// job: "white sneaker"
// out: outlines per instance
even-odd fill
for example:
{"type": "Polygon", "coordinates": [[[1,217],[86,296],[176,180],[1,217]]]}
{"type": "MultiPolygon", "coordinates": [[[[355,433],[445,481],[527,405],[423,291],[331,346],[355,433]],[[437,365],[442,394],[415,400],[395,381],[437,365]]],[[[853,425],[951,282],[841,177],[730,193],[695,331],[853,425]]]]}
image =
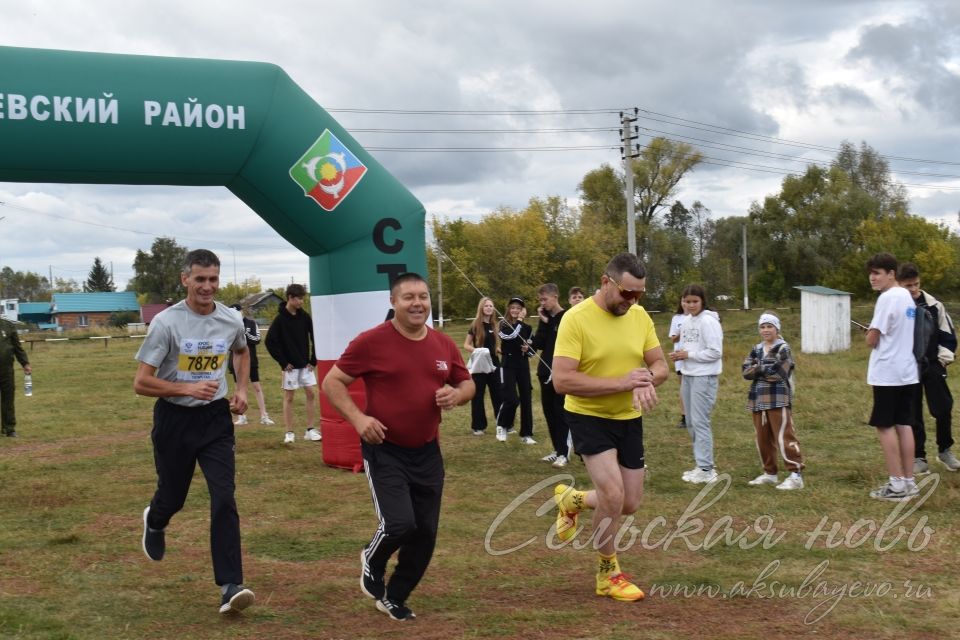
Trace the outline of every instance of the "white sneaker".
{"type": "Polygon", "coordinates": [[[774,484],[778,484],[778,476],[775,474],[771,474],[763,473],[752,480],[748,482],[748,485],[759,486],[757,485],[774,484]]]}
{"type": "Polygon", "coordinates": [[[548,463],[552,463],[556,461],[558,458],[557,454],[553,452],[541,458],[541,461],[548,463]]]}
{"type": "Polygon", "coordinates": [[[960,462],[949,449],[938,454],[938,460],[945,465],[948,471],[955,471],[960,470],[960,462]]]}
{"type": "Polygon", "coordinates": [[[562,455],[558,455],[552,465],[555,468],[561,468],[565,467],[568,463],[567,457],[562,455]]]}
{"type": "Polygon", "coordinates": [[[305,430],[304,437],[305,440],[316,441],[322,441],[322,436],[318,429],[314,428],[310,428],[305,430]]]}
{"type": "Polygon", "coordinates": [[[497,425],[496,430],[496,439],[501,442],[506,442],[507,438],[507,432],[505,428],[497,425]]]}
{"type": "Polygon", "coordinates": [[[265,425],[273,425],[276,423],[267,415],[263,415],[260,419],[260,424],[265,425]]]}
{"type": "Polygon", "coordinates": [[[288,431],[285,435],[284,440],[284,444],[287,444],[295,442],[295,437],[294,432],[290,431],[288,431]]]}
{"type": "Polygon", "coordinates": [[[804,488],[804,483],[801,475],[792,472],[784,481],[776,486],[776,489],[787,490],[796,490],[804,488]]]}
{"type": "Polygon", "coordinates": [[[472,432],[474,436],[482,436],[486,433],[484,432],[486,431],[477,429],[472,432]]]}
{"type": "Polygon", "coordinates": [[[715,469],[705,470],[699,468],[687,477],[686,481],[695,484],[704,484],[716,481],[718,477],[718,475],[715,469]]]}
{"type": "Polygon", "coordinates": [[[694,468],[683,472],[682,476],[682,480],[689,481],[690,477],[701,470],[697,467],[694,468]]]}
{"type": "Polygon", "coordinates": [[[527,436],[528,437],[524,437],[520,438],[520,440],[521,444],[528,445],[533,445],[537,444],[537,443],[534,438],[527,436]]]}
{"type": "Polygon", "coordinates": [[[235,425],[239,426],[248,424],[248,420],[245,414],[240,414],[242,415],[239,415],[234,423],[235,425]]]}

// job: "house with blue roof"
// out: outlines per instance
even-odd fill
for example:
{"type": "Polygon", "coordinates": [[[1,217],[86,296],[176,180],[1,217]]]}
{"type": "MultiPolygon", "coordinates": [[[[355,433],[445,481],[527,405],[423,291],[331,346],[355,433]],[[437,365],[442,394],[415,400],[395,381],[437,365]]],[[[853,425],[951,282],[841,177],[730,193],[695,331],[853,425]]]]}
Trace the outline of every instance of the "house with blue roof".
{"type": "Polygon", "coordinates": [[[112,313],[125,312],[135,312],[140,319],[140,308],[135,291],[124,291],[122,292],[62,293],[53,294],[50,309],[52,320],[61,329],[87,328],[98,325],[107,327],[112,313]]]}
{"type": "Polygon", "coordinates": [[[19,303],[19,316],[21,321],[38,325],[40,329],[55,327],[51,317],[51,303],[49,302],[23,302],[19,303]]]}

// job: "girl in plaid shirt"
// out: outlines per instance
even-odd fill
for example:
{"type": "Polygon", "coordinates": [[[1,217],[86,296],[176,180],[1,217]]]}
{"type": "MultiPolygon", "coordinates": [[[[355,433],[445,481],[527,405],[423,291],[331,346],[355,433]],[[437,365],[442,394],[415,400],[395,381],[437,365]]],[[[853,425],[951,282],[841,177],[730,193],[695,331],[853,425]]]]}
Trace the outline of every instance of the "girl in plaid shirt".
{"type": "Polygon", "coordinates": [[[803,459],[795,433],[791,410],[793,389],[792,374],[795,366],[789,346],[780,335],[780,319],[772,313],[764,311],[758,322],[761,340],[745,359],[742,368],[744,378],[751,381],[747,404],[747,409],[752,412],[757,444],[764,472],[748,483],[752,485],[777,484],[776,489],[789,490],[802,489],[804,485],[801,473],[804,466],[803,459]],[[790,473],[784,481],[778,484],[778,458],[782,458],[790,473]]]}

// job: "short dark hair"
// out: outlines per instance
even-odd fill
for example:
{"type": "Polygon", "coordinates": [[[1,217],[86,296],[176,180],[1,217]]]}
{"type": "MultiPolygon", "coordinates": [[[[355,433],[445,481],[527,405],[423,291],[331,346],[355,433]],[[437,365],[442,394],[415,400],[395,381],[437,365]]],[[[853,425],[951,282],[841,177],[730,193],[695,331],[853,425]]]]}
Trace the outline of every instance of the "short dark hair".
{"type": "Polygon", "coordinates": [[[544,283],[538,290],[538,295],[550,295],[559,296],[559,289],[557,285],[553,283],[544,283]]]}
{"type": "Polygon", "coordinates": [[[585,293],[584,293],[583,289],[578,286],[574,286],[572,287],[571,287],[568,293],[568,298],[573,296],[575,293],[579,293],[580,295],[585,297],[585,293]]]}
{"type": "Polygon", "coordinates": [[[412,272],[405,272],[407,273],[402,273],[393,279],[390,286],[390,292],[392,296],[401,284],[408,282],[421,282],[426,283],[426,280],[419,274],[412,272]]]}
{"type": "Polygon", "coordinates": [[[896,278],[899,281],[910,280],[915,279],[920,277],[919,269],[916,264],[909,262],[904,262],[898,268],[896,278]]]}
{"type": "Polygon", "coordinates": [[[302,298],[306,296],[306,288],[301,284],[296,283],[292,283],[286,287],[285,293],[286,299],[293,297],[302,298]]]}
{"type": "Polygon", "coordinates": [[[183,274],[190,274],[194,265],[202,267],[209,267],[214,266],[219,268],[221,264],[217,255],[210,250],[202,249],[195,249],[186,254],[183,265],[183,274]]]}
{"type": "Polygon", "coordinates": [[[646,270],[644,265],[636,255],[628,252],[623,252],[615,256],[610,260],[605,269],[605,274],[609,277],[619,279],[623,273],[628,273],[632,276],[638,279],[642,279],[646,277],[646,270]]]}
{"type": "Polygon", "coordinates": [[[898,266],[897,260],[891,253],[882,252],[874,255],[867,261],[866,266],[868,272],[876,269],[880,269],[884,271],[896,271],[898,266]]]}

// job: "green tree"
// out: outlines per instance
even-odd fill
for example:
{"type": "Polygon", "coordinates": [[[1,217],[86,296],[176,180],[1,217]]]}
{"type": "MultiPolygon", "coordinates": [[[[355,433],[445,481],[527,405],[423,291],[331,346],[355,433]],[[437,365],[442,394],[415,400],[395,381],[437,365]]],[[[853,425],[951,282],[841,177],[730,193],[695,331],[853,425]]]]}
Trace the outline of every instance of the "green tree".
{"type": "Polygon", "coordinates": [[[742,271],[742,227],[750,222],[746,216],[722,218],[714,221],[711,234],[705,245],[704,255],[698,266],[701,280],[710,296],[728,295],[738,300],[743,300],[742,271]]]}
{"type": "MultiPolygon", "coordinates": [[[[472,317],[481,296],[491,296],[501,314],[509,296],[519,295],[532,302],[538,285],[545,281],[545,275],[554,250],[539,206],[532,206],[520,212],[506,208],[499,209],[485,216],[477,223],[467,223],[461,220],[446,224],[434,223],[434,238],[444,257],[443,275],[444,315],[448,317],[472,317]]],[[[428,252],[428,266],[435,293],[437,280],[435,249],[428,252]]]]}
{"type": "Polygon", "coordinates": [[[956,236],[944,225],[930,222],[918,216],[900,212],[883,218],[864,220],[857,232],[857,248],[841,258],[834,286],[861,295],[870,295],[870,290],[864,265],[869,257],[880,252],[890,252],[901,262],[911,261],[917,264],[922,275],[923,287],[932,291],[937,297],[943,297],[944,292],[956,290],[958,258],[956,247],[956,236]]]}
{"type": "Polygon", "coordinates": [[[79,284],[75,279],[55,278],[52,293],[76,293],[83,292],[79,284]]]}
{"type": "Polygon", "coordinates": [[[855,186],[863,191],[876,201],[879,215],[887,215],[899,212],[908,212],[909,204],[905,188],[900,184],[891,180],[888,162],[875,150],[865,142],[861,142],[859,150],[850,142],[844,141],[833,164],[847,173],[855,186]]]}
{"type": "Polygon", "coordinates": [[[112,312],[109,317],[108,324],[110,327],[121,328],[126,328],[129,323],[136,323],[141,321],[139,312],[131,311],[120,311],[116,312],[112,312]]]}
{"type": "Polygon", "coordinates": [[[836,165],[826,168],[811,164],[802,175],[790,175],[783,180],[780,193],[765,198],[763,204],[754,203],[750,208],[749,244],[751,262],[755,277],[750,287],[763,299],[771,302],[798,296],[793,286],[819,284],[833,287],[841,279],[835,264],[858,247],[857,232],[864,221],[879,216],[879,202],[856,185],[848,173],[836,165]]]}
{"type": "Polygon", "coordinates": [[[586,174],[578,186],[581,199],[581,219],[584,223],[608,225],[615,228],[624,229],[626,222],[625,182],[622,173],[607,164],[603,164],[600,168],[592,170],[586,174]]]}
{"type": "MultiPolygon", "coordinates": [[[[640,156],[632,161],[634,182],[635,208],[637,219],[637,230],[641,231],[640,240],[644,240],[642,233],[649,229],[657,213],[674,199],[679,183],[684,176],[703,160],[703,155],[688,144],[672,141],[662,137],[655,137],[640,151],[640,156]]],[[[643,242],[639,242],[637,251],[642,251],[643,242]]]]}
{"type": "Polygon", "coordinates": [[[149,300],[153,303],[162,302],[168,299],[179,299],[182,295],[180,276],[188,249],[177,244],[174,238],[158,237],[153,242],[149,253],[138,250],[133,264],[134,274],[127,289],[148,295],[149,300]]]}
{"type": "Polygon", "coordinates": [[[48,279],[36,273],[30,272],[13,271],[9,266],[5,266],[0,272],[0,297],[10,299],[16,298],[21,301],[50,301],[50,284],[48,279]]]}
{"type": "Polygon", "coordinates": [[[116,290],[112,277],[101,261],[99,257],[95,257],[92,267],[83,288],[84,292],[112,292],[116,290]]]}
{"type": "Polygon", "coordinates": [[[262,288],[261,281],[255,277],[250,277],[245,279],[240,283],[228,283],[220,286],[217,298],[225,304],[230,305],[238,303],[245,297],[252,294],[261,292],[262,288]]]}
{"type": "Polygon", "coordinates": [[[666,311],[675,309],[682,288],[691,281],[699,281],[691,243],[687,235],[681,230],[655,222],[648,231],[648,257],[646,264],[648,275],[645,294],[642,304],[647,308],[666,311]]]}

